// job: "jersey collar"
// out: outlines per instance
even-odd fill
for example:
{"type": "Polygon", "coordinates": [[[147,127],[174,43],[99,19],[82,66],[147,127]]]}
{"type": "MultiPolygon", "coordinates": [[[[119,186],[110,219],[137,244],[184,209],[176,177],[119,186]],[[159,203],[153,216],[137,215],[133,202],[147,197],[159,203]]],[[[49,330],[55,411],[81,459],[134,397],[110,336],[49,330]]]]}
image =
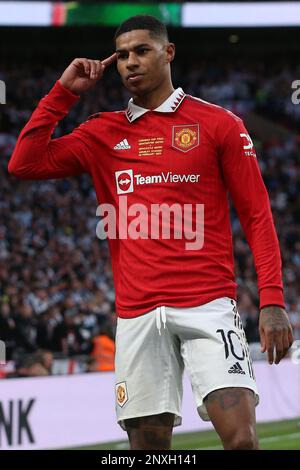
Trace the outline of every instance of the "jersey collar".
{"type": "MultiPolygon", "coordinates": [[[[180,105],[186,95],[180,87],[179,87],[158,107],[153,110],[154,111],[163,113],[170,112],[175,112],[180,105]]],[[[150,110],[137,105],[133,102],[133,98],[131,98],[128,103],[128,107],[125,112],[127,118],[130,123],[132,122],[150,110]]]]}

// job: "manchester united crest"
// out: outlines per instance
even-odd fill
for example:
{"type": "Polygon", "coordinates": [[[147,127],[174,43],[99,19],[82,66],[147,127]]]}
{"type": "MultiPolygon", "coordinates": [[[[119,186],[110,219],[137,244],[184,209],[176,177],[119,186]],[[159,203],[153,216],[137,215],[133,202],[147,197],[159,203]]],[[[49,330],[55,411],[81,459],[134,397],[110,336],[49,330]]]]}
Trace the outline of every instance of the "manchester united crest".
{"type": "Polygon", "coordinates": [[[123,407],[128,400],[128,396],[126,382],[124,382],[116,384],[116,396],[117,402],[119,406],[123,407]]]}
{"type": "Polygon", "coordinates": [[[183,125],[173,126],[172,139],[172,146],[183,152],[187,152],[199,145],[199,124],[193,124],[191,125],[183,125]]]}

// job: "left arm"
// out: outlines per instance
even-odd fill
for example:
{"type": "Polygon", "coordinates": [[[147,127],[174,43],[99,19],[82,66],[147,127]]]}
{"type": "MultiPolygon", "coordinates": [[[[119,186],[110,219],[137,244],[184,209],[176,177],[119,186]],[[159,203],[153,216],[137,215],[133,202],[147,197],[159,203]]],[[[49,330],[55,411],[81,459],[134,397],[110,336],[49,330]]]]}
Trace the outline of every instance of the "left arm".
{"type": "Polygon", "coordinates": [[[227,118],[223,120],[218,130],[219,152],[220,161],[224,179],[233,201],[234,206],[237,212],[247,240],[253,254],[255,268],[257,273],[260,302],[260,332],[262,351],[268,351],[268,359],[271,365],[274,359],[273,352],[275,346],[276,352],[275,364],[280,362],[293,342],[291,326],[285,310],[281,270],[281,258],[278,240],[275,230],[268,194],[261,175],[252,141],[241,120],[229,112],[227,118]]]}

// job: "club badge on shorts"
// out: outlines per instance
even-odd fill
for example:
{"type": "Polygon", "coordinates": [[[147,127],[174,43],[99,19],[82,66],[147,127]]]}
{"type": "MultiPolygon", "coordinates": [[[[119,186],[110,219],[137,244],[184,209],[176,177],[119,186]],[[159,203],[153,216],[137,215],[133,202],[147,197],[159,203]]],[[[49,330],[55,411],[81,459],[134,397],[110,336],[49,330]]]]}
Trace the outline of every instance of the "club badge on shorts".
{"type": "Polygon", "coordinates": [[[193,124],[191,125],[179,125],[173,126],[172,133],[172,146],[177,149],[183,152],[187,152],[191,150],[199,145],[199,124],[193,124]]]}
{"type": "Polygon", "coordinates": [[[121,407],[123,407],[126,403],[128,400],[128,395],[126,382],[120,382],[122,383],[117,383],[115,387],[116,387],[116,398],[117,404],[121,407]]]}

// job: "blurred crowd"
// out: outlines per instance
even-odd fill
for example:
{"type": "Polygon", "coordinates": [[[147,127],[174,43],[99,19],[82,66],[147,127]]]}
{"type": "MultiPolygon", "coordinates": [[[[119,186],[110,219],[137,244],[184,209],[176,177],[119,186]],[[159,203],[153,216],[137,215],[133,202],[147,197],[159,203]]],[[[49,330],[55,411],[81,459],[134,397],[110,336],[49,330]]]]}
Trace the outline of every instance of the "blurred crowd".
{"type": "MultiPolygon", "coordinates": [[[[116,324],[113,281],[107,243],[98,239],[95,233],[98,221],[96,215],[97,202],[90,177],[85,175],[71,179],[41,182],[25,182],[7,175],[7,165],[19,133],[39,101],[51,88],[67,64],[60,68],[41,65],[0,68],[0,79],[5,81],[7,88],[7,104],[0,107],[0,339],[6,342],[7,360],[13,364],[10,376],[48,375],[52,369],[53,358],[85,357],[85,371],[112,370],[114,350],[113,341],[116,324]]],[[[284,140],[276,139],[264,143],[254,139],[264,180],[269,192],[275,223],[282,251],[286,306],[294,328],[295,339],[300,339],[300,226],[299,163],[300,141],[299,137],[300,105],[296,106],[291,103],[291,83],[300,71],[286,64],[276,64],[268,68],[262,63],[234,65],[198,62],[173,66],[174,85],[181,86],[186,92],[221,105],[243,117],[250,111],[262,114],[292,131],[284,140]]],[[[251,253],[245,240],[233,207],[232,218],[237,279],[239,287],[239,309],[249,342],[258,342],[258,299],[255,272],[251,253]]],[[[90,115],[98,111],[117,110],[126,107],[130,95],[121,85],[116,71],[112,68],[99,83],[74,106],[68,116],[60,123],[53,136],[58,137],[70,132],[90,115]]]]}

